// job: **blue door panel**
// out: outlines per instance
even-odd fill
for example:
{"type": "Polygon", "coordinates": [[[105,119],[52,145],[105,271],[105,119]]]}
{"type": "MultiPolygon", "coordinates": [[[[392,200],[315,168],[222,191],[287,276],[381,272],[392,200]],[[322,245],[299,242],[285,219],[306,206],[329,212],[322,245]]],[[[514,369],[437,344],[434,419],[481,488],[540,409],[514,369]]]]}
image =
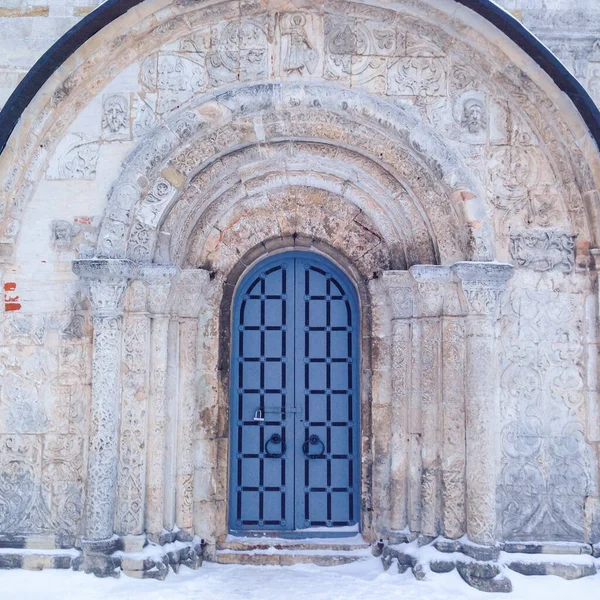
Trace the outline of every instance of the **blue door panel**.
{"type": "Polygon", "coordinates": [[[359,316],[356,292],[347,277],[327,260],[309,253],[293,252],[270,257],[251,270],[241,283],[234,301],[231,386],[231,410],[230,527],[231,531],[251,531],[292,530],[353,525],[358,522],[360,489],[359,480],[359,453],[358,354],[359,316]]]}

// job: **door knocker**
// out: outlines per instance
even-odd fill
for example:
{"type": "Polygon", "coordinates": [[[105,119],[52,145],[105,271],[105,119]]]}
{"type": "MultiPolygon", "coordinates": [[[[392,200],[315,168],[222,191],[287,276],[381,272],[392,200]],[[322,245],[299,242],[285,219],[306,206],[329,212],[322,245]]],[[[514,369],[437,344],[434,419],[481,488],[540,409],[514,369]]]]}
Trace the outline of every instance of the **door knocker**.
{"type": "Polygon", "coordinates": [[[304,454],[307,458],[314,459],[326,458],[325,451],[325,445],[317,434],[312,434],[309,439],[304,442],[302,448],[304,454]],[[309,454],[309,445],[315,445],[320,444],[320,452],[316,454],[309,454]]]}
{"type": "Polygon", "coordinates": [[[285,454],[286,450],[286,445],[282,438],[280,434],[274,433],[265,444],[264,449],[266,458],[281,458],[285,454]],[[273,444],[277,445],[281,444],[281,453],[274,453],[270,452],[269,448],[269,444],[273,444]]]}

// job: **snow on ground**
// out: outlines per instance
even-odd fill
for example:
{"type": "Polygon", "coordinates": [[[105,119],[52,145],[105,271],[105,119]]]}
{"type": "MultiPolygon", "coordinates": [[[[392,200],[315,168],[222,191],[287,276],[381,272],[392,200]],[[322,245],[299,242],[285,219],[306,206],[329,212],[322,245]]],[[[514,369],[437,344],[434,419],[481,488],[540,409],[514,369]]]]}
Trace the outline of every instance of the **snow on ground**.
{"type": "Polygon", "coordinates": [[[196,572],[183,566],[178,575],[170,573],[165,581],[137,580],[124,576],[119,579],[100,579],[79,572],[50,570],[34,572],[20,570],[0,571],[0,600],[7,600],[196,600],[333,600],[419,599],[428,600],[543,600],[563,600],[573,598],[580,600],[600,600],[600,575],[568,582],[557,577],[527,577],[509,572],[515,590],[510,595],[485,593],[472,589],[463,582],[456,571],[443,575],[430,574],[425,581],[416,581],[410,572],[401,575],[394,571],[384,572],[378,559],[371,559],[363,562],[337,567],[319,567],[304,565],[289,567],[263,567],[228,565],[206,563],[196,572]]]}

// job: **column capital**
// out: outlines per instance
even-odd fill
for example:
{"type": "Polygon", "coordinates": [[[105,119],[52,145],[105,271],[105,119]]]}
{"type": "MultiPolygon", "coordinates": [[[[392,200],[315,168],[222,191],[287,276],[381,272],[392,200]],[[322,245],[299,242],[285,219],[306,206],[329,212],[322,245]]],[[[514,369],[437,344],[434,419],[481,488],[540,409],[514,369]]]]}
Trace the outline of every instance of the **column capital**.
{"type": "Polygon", "coordinates": [[[123,259],[81,259],[73,261],[72,270],[78,277],[86,283],[89,291],[88,295],[94,317],[109,317],[121,315],[123,310],[123,300],[128,280],[133,276],[134,267],[131,261],[123,259]]]}
{"type": "Polygon", "coordinates": [[[169,264],[165,265],[153,264],[144,264],[139,267],[137,278],[145,284],[147,310],[153,315],[164,314],[170,312],[170,293],[173,286],[173,282],[179,277],[182,271],[177,265],[169,264]]]}
{"type": "Polygon", "coordinates": [[[468,311],[471,315],[494,316],[499,306],[500,299],[514,273],[514,267],[508,263],[488,262],[458,262],[451,268],[461,283],[468,311]]]}
{"type": "Polygon", "coordinates": [[[381,280],[387,292],[389,297],[392,315],[392,319],[405,319],[413,317],[414,313],[415,282],[409,271],[393,270],[387,270],[382,272],[381,280]]]}
{"type": "Polygon", "coordinates": [[[416,283],[418,292],[417,315],[424,317],[437,317],[446,314],[456,314],[460,312],[456,282],[450,267],[441,265],[414,265],[409,270],[416,283]]]}
{"type": "Polygon", "coordinates": [[[181,317],[198,317],[203,305],[204,297],[207,290],[207,286],[210,280],[210,275],[209,271],[202,269],[187,269],[181,271],[177,284],[175,292],[177,294],[175,304],[175,314],[181,317]]]}

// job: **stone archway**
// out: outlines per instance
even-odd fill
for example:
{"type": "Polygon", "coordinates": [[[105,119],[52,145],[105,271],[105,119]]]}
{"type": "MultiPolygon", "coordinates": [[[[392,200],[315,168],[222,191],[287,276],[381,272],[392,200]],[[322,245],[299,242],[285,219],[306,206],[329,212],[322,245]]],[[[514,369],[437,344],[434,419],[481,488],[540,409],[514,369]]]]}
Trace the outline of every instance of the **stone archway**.
{"type": "MultiPolygon", "coordinates": [[[[293,7],[220,1],[210,4],[150,1],[93,40],[45,86],[2,159],[0,254],[8,261],[6,351],[0,365],[16,383],[39,371],[28,399],[12,383],[0,406],[32,442],[8,448],[6,464],[21,463],[32,483],[30,500],[45,517],[44,532],[64,527],[70,536],[85,535],[86,568],[99,571],[111,565],[110,549],[180,539],[194,552],[194,535],[206,540],[211,558],[226,527],[227,420],[225,299],[243,272],[259,258],[285,248],[307,248],[345,266],[368,302],[369,335],[364,338],[369,421],[363,445],[365,535],[397,541],[419,535],[426,541],[442,535],[453,540],[447,547],[493,558],[498,542],[548,539],[591,543],[598,538],[597,441],[596,305],[594,301],[598,153],[575,110],[511,43],[451,2],[396,0],[386,7],[345,0],[321,6],[293,7]],[[293,61],[292,18],[314,47],[297,48],[301,65],[293,61]],[[23,406],[35,408],[36,418],[19,421],[13,417],[23,406]],[[513,268],[497,261],[513,261],[517,269],[505,301],[500,300],[513,268]],[[46,400],[55,419],[38,418],[46,400]],[[39,391],[47,378],[53,383],[47,398],[39,391]],[[568,500],[555,482],[568,481],[568,500]],[[111,121],[106,114],[111,105],[120,116],[111,121]],[[85,520],[74,509],[85,501],[85,520]],[[68,426],[68,444],[57,444],[68,426]],[[534,493],[525,479],[535,473],[534,493]],[[79,282],[68,273],[73,261],[79,282]]],[[[24,501],[11,514],[19,524],[29,504],[24,501]]]]}

